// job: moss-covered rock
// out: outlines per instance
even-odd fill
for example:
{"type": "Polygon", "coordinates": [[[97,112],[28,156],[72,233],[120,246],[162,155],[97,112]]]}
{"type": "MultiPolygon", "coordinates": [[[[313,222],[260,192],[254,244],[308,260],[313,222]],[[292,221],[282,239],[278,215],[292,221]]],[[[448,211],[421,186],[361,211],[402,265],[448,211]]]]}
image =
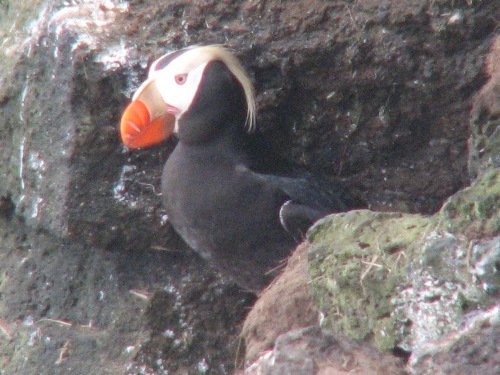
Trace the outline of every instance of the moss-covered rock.
{"type": "Polygon", "coordinates": [[[493,169],[483,175],[469,188],[464,189],[448,199],[437,217],[438,221],[436,226],[436,230],[441,231],[447,231],[457,234],[467,235],[470,238],[495,236],[500,233],[500,169],[493,169]]]}
{"type": "Polygon", "coordinates": [[[406,281],[407,266],[411,260],[413,245],[418,242],[430,224],[430,219],[418,215],[370,212],[367,209],[329,216],[315,225],[309,232],[309,240],[315,245],[310,252],[309,256],[311,268],[313,292],[320,309],[325,315],[324,325],[328,326],[335,331],[341,331],[352,338],[361,340],[372,338],[380,349],[390,349],[394,347],[399,338],[396,331],[396,322],[391,315],[393,298],[397,295],[397,287],[406,281]]]}
{"type": "Polygon", "coordinates": [[[406,351],[411,351],[458,329],[467,313],[476,308],[488,308],[495,304],[500,285],[497,263],[500,256],[499,221],[500,183],[498,169],[484,174],[470,187],[459,192],[448,200],[440,212],[432,217],[405,214],[372,212],[363,210],[329,216],[317,223],[308,233],[308,238],[312,245],[309,256],[312,290],[317,306],[324,316],[323,325],[355,339],[373,341],[377,348],[384,350],[394,349],[397,345],[406,351]]]}

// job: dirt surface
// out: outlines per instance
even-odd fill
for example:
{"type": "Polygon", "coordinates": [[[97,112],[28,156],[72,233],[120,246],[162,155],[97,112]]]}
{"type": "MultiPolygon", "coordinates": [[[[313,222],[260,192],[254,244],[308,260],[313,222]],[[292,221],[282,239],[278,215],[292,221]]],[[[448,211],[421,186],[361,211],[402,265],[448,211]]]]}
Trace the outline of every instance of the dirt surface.
{"type": "Polygon", "coordinates": [[[282,275],[263,292],[247,316],[241,332],[246,344],[245,360],[251,362],[255,360],[263,353],[271,348],[278,337],[290,330],[312,326],[318,324],[320,316],[312,300],[308,284],[309,278],[307,259],[308,244],[300,245],[289,260],[287,266],[282,275]]]}
{"type": "Polygon", "coordinates": [[[47,233],[26,230],[17,220],[7,221],[2,217],[0,221],[2,276],[0,290],[3,303],[0,307],[0,329],[2,333],[0,344],[1,369],[7,374],[140,374],[185,373],[197,368],[207,369],[199,373],[232,373],[239,345],[239,324],[255,297],[242,291],[233,284],[221,281],[216,274],[207,270],[194,254],[171,253],[163,251],[124,252],[92,248],[54,237],[47,233]]]}

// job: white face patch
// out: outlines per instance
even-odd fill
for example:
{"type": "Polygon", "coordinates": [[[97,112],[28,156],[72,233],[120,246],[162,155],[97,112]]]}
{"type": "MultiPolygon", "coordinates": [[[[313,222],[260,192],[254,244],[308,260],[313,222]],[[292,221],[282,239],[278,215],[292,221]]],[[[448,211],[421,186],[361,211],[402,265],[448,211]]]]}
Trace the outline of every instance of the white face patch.
{"type": "Polygon", "coordinates": [[[148,80],[154,80],[158,91],[162,99],[165,103],[169,111],[175,115],[176,121],[174,132],[178,132],[178,122],[182,115],[187,112],[192,105],[200,86],[206,66],[209,62],[218,60],[223,62],[241,84],[245,93],[248,108],[247,123],[250,130],[253,129],[255,121],[255,102],[253,88],[249,79],[246,73],[238,60],[222,47],[216,46],[206,46],[204,47],[192,47],[183,52],[177,57],[174,58],[163,67],[165,57],[167,60],[171,54],[164,55],[154,62],[149,72],[148,80]]]}
{"type": "Polygon", "coordinates": [[[174,131],[178,132],[178,121],[188,110],[191,106],[199,89],[203,74],[208,62],[206,57],[194,50],[188,50],[177,58],[172,61],[164,68],[160,70],[150,72],[150,78],[154,78],[159,92],[163,100],[173,111],[176,118],[176,123],[174,131]]]}
{"type": "Polygon", "coordinates": [[[178,122],[182,115],[188,111],[192,104],[198,91],[205,68],[208,63],[204,63],[193,70],[185,73],[179,73],[167,67],[162,73],[157,81],[160,94],[165,103],[170,106],[174,107],[176,121],[175,125],[174,132],[178,133],[178,122]],[[181,82],[178,77],[183,77],[181,82]]]}

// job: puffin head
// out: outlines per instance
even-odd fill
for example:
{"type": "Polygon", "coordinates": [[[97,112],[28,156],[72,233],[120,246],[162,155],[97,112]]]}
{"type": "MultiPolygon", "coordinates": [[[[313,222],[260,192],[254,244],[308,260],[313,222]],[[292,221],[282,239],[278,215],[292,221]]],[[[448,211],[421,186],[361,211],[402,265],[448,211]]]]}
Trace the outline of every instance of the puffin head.
{"type": "Polygon", "coordinates": [[[129,148],[147,147],[161,142],[175,133],[181,141],[192,142],[201,142],[230,128],[243,128],[242,123],[251,131],[255,126],[255,103],[253,87],[247,74],[239,61],[227,50],[220,46],[198,46],[184,49],[167,54],[156,60],[150,68],[147,80],[138,88],[122,116],[120,127],[122,141],[129,148]]]}

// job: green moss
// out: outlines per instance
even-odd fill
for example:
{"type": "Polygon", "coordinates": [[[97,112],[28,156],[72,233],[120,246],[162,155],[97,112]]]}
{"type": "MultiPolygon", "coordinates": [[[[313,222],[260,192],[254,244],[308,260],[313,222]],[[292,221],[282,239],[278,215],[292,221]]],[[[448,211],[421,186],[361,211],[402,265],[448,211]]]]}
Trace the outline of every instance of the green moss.
{"type": "Polygon", "coordinates": [[[500,221],[499,217],[500,205],[500,170],[496,169],[484,174],[470,187],[459,192],[450,198],[444,205],[437,218],[437,229],[459,234],[495,236],[500,233],[500,221]]]}
{"type": "Polygon", "coordinates": [[[335,331],[339,331],[356,340],[372,339],[379,349],[386,350],[392,349],[397,340],[394,318],[391,317],[392,305],[391,300],[396,294],[398,285],[402,285],[406,275],[406,267],[410,262],[413,247],[427,231],[430,219],[419,215],[407,215],[392,213],[376,213],[366,210],[361,210],[329,216],[315,225],[307,235],[312,244],[309,256],[313,295],[319,308],[325,316],[323,324],[335,331]]]}
{"type": "Polygon", "coordinates": [[[374,340],[376,347],[382,350],[390,350],[395,347],[397,343],[396,339],[397,335],[395,329],[395,323],[393,318],[382,318],[377,321],[374,328],[374,340]]]}
{"type": "MultiPolygon", "coordinates": [[[[438,214],[433,217],[392,213],[378,213],[362,210],[328,216],[314,226],[308,233],[308,238],[311,243],[309,258],[313,298],[324,315],[323,325],[336,332],[340,332],[354,339],[372,341],[378,349],[389,350],[402,339],[403,332],[401,320],[407,316],[398,316],[393,303],[401,297],[399,289],[414,282],[408,274],[410,270],[423,269],[437,280],[466,285],[471,283],[470,266],[464,254],[460,255],[457,250],[467,248],[467,244],[460,244],[460,238],[490,238],[499,234],[500,222],[499,208],[500,200],[500,170],[494,170],[484,174],[470,187],[459,192],[449,199],[438,214]]],[[[444,290],[443,298],[448,299],[441,304],[457,315],[467,306],[485,300],[479,285],[474,285],[463,290],[464,297],[454,297],[452,292],[444,290]],[[471,299],[464,303],[463,298],[471,299]]],[[[492,278],[487,283],[496,287],[496,281],[492,278]]]]}
{"type": "Polygon", "coordinates": [[[475,117],[471,123],[471,128],[472,132],[470,141],[470,148],[469,163],[470,171],[474,174],[481,174],[491,169],[498,168],[500,159],[500,119],[492,113],[488,116],[483,115],[475,117]]]}

